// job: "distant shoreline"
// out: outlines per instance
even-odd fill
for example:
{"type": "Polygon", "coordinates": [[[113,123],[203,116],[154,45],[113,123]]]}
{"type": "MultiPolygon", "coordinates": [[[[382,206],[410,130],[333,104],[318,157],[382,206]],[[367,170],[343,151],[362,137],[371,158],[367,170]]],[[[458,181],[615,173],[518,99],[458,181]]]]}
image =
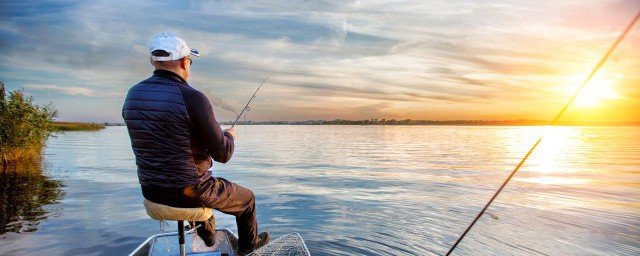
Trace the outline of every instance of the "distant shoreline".
{"type": "MultiPolygon", "coordinates": [[[[339,119],[335,120],[318,120],[296,121],[240,121],[236,124],[241,125],[409,125],[432,126],[545,126],[550,124],[550,121],[538,120],[501,120],[497,121],[481,120],[412,120],[408,119],[402,120],[375,120],[346,120],[339,119]]],[[[590,122],[568,121],[561,121],[555,126],[640,126],[640,121],[632,122],[590,122]]],[[[225,125],[230,125],[234,122],[221,122],[225,125]]]]}
{"type": "Polygon", "coordinates": [[[93,131],[100,130],[105,128],[105,126],[96,123],[78,122],[54,122],[51,124],[52,130],[52,131],[56,132],[75,131],[93,131]]]}
{"type": "MultiPolygon", "coordinates": [[[[550,121],[538,120],[452,120],[392,120],[349,120],[338,119],[334,120],[317,120],[295,121],[239,121],[236,125],[402,125],[425,126],[544,126],[549,125],[550,121]]],[[[614,122],[590,122],[568,121],[561,121],[555,126],[640,126],[640,121],[614,122]]],[[[105,126],[125,126],[125,123],[99,123],[105,126]]],[[[232,121],[219,122],[223,125],[233,125],[232,121]]]]}

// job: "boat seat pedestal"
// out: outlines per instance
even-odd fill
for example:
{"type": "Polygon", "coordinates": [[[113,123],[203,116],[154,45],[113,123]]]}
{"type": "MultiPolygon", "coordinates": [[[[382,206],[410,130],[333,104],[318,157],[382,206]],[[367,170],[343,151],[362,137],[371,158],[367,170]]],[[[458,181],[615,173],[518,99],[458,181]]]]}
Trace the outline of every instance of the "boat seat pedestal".
{"type": "Polygon", "coordinates": [[[158,220],[174,220],[178,222],[178,228],[180,251],[181,256],[186,256],[184,230],[184,225],[183,221],[205,221],[213,216],[213,209],[201,207],[195,208],[179,208],[155,203],[145,199],[143,203],[147,213],[152,218],[158,220]]]}

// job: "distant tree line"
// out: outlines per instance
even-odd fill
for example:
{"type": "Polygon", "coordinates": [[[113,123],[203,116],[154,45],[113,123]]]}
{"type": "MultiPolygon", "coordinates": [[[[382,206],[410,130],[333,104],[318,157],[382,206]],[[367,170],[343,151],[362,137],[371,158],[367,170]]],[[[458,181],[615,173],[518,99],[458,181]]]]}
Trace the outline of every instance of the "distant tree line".
{"type": "Polygon", "coordinates": [[[362,120],[358,120],[336,119],[328,121],[325,121],[321,124],[334,125],[545,125],[549,123],[548,121],[538,120],[526,120],[522,119],[518,120],[504,120],[500,121],[490,120],[424,120],[402,119],[399,120],[395,119],[377,119],[362,120]]]}
{"type": "MultiPolygon", "coordinates": [[[[239,121],[238,124],[243,125],[449,125],[472,126],[532,126],[549,125],[551,121],[523,119],[511,120],[436,120],[388,119],[374,119],[360,120],[337,119],[331,120],[317,120],[295,121],[239,121]]],[[[582,126],[586,125],[591,126],[604,125],[624,125],[639,126],[640,122],[590,122],[568,121],[560,121],[558,125],[582,126]]],[[[222,122],[226,125],[229,125],[233,122],[222,122]]]]}

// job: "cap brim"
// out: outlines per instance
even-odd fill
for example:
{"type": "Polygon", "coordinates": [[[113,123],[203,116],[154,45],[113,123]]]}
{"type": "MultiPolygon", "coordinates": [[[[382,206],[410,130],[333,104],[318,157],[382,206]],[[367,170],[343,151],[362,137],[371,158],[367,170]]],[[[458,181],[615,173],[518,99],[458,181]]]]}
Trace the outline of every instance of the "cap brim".
{"type": "Polygon", "coordinates": [[[199,57],[200,55],[198,51],[194,49],[191,49],[190,52],[190,54],[194,56],[199,57]]]}

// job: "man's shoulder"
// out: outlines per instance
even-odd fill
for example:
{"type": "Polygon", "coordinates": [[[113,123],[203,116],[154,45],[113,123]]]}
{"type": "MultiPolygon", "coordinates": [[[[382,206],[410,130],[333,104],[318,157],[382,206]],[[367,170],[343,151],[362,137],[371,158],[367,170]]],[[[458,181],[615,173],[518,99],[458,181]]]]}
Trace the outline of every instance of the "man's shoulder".
{"type": "Polygon", "coordinates": [[[177,84],[179,83],[173,79],[166,77],[155,75],[153,75],[143,80],[136,84],[137,85],[156,84],[168,84],[172,85],[177,84]]]}
{"type": "MultiPolygon", "coordinates": [[[[178,86],[181,84],[173,80],[158,76],[152,76],[150,77],[145,79],[132,86],[129,90],[130,91],[142,90],[153,88],[160,88],[168,86],[178,86]]],[[[178,89],[176,88],[174,88],[169,90],[174,91],[178,89]]],[[[164,88],[167,89],[169,88],[164,88]]]]}
{"type": "Polygon", "coordinates": [[[203,93],[187,84],[187,85],[180,86],[185,102],[192,102],[201,104],[204,103],[209,103],[209,100],[207,96],[203,93]]]}

